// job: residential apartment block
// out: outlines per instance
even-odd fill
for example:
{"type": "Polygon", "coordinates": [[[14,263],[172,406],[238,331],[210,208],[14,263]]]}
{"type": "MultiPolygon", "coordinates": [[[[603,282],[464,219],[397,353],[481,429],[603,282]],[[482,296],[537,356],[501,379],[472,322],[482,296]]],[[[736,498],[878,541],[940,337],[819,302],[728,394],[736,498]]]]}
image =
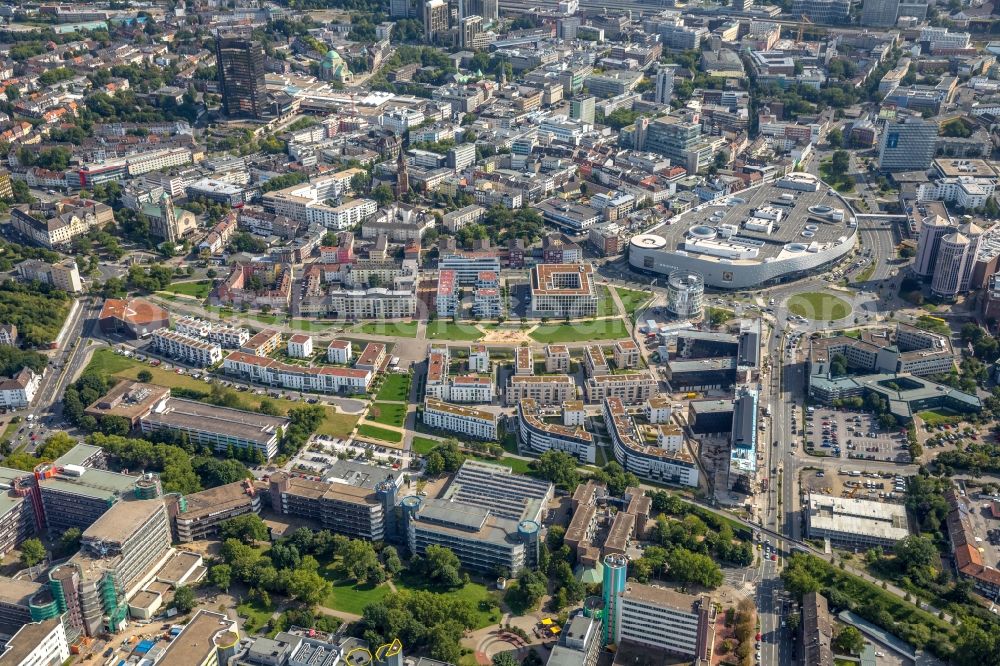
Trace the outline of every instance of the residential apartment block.
{"type": "Polygon", "coordinates": [[[157,329],[152,336],[152,343],[155,350],[159,353],[174,359],[180,360],[192,365],[203,368],[214,365],[222,360],[222,348],[217,344],[176,331],[165,329],[157,329]]]}
{"type": "Polygon", "coordinates": [[[588,377],[585,385],[587,400],[591,402],[600,402],[607,398],[612,397],[618,398],[626,404],[640,404],[655,395],[658,389],[658,381],[650,372],[642,371],[619,374],[597,375],[588,377]]]}
{"type": "Polygon", "coordinates": [[[461,406],[429,398],[425,400],[422,419],[424,424],[429,427],[455,432],[483,440],[494,441],[498,439],[498,415],[490,411],[461,406]]]}
{"type": "Polygon", "coordinates": [[[510,376],[506,390],[505,402],[509,406],[513,406],[523,399],[531,399],[543,406],[560,405],[568,400],[575,400],[577,396],[577,387],[572,377],[565,375],[547,375],[543,376],[510,376]]]}

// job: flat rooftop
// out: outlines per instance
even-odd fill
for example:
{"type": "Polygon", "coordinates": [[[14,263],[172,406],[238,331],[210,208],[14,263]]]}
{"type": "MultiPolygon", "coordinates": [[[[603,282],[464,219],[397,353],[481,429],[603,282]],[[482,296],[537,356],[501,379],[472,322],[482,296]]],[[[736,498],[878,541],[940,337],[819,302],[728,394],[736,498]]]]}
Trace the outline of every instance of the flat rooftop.
{"type": "Polygon", "coordinates": [[[180,428],[203,432],[223,433],[256,443],[265,444],[276,434],[279,428],[286,428],[290,422],[289,419],[211,405],[195,401],[176,398],[171,398],[147,416],[143,417],[143,421],[169,428],[180,428]]]}
{"type": "MultiPolygon", "coordinates": [[[[85,408],[85,413],[97,417],[108,415],[115,415],[127,418],[134,423],[136,419],[152,409],[156,403],[170,394],[170,389],[150,384],[146,384],[123,379],[106,394],[85,408]]],[[[62,464],[70,463],[64,458],[59,459],[62,464]]],[[[85,459],[83,455],[78,455],[81,460],[85,459]]],[[[70,464],[80,464],[78,461],[70,464]]]]}
{"type": "Polygon", "coordinates": [[[159,666],[189,666],[202,663],[211,652],[215,650],[217,645],[235,644],[239,638],[236,632],[236,622],[221,614],[200,609],[192,620],[186,625],[179,635],[172,640],[158,663],[159,666]]]}
{"type": "Polygon", "coordinates": [[[797,254],[810,251],[810,245],[820,249],[852,234],[847,222],[852,216],[845,204],[834,194],[830,194],[826,184],[820,183],[819,190],[814,192],[794,190],[767,184],[741,191],[729,197],[700,205],[645,233],[644,236],[659,236],[667,243],[663,250],[697,257],[703,260],[726,261],[737,265],[764,263],[770,260],[789,258],[797,254]],[[734,240],[756,250],[753,257],[730,259],[708,253],[708,245],[717,242],[731,244],[734,240]],[[781,212],[780,219],[772,225],[769,232],[747,228],[744,224],[762,208],[781,212]],[[685,243],[693,238],[705,245],[697,251],[685,243]],[[836,210],[843,212],[845,220],[836,221],[827,215],[836,210]],[[730,236],[721,232],[728,224],[735,233],[730,236]],[[792,195],[792,200],[782,199],[782,195],[792,195]]]}
{"type": "Polygon", "coordinates": [[[57,618],[51,618],[39,623],[30,623],[21,627],[8,643],[0,655],[0,664],[19,665],[25,663],[35,663],[28,660],[31,654],[56,627],[61,620],[57,618]]]}
{"type": "Polygon", "coordinates": [[[870,536],[888,540],[897,541],[909,536],[908,523],[905,506],[852,498],[846,498],[815,494],[810,494],[808,501],[809,514],[808,518],[810,530],[819,529],[851,535],[870,536]]]}
{"type": "Polygon", "coordinates": [[[50,491],[84,496],[96,499],[106,500],[125,495],[131,492],[139,477],[90,468],[86,468],[85,472],[79,476],[74,476],[58,471],[55,476],[40,481],[40,487],[43,494],[50,491]]]}
{"type": "Polygon", "coordinates": [[[184,496],[188,509],[178,516],[190,519],[196,519],[206,517],[212,514],[246,503],[250,503],[252,498],[248,493],[243,481],[238,481],[184,496]]]}
{"type": "Polygon", "coordinates": [[[121,543],[128,539],[138,528],[157,512],[163,510],[163,499],[133,500],[117,502],[83,532],[83,538],[117,543],[121,543]]]}
{"type": "Polygon", "coordinates": [[[100,447],[82,443],[78,443],[54,462],[58,465],[65,465],[69,464],[78,465],[82,465],[96,455],[101,455],[104,450],[100,447]]]}
{"type": "Polygon", "coordinates": [[[629,583],[626,587],[624,594],[625,598],[664,607],[669,607],[685,611],[691,612],[696,604],[702,600],[701,596],[685,594],[669,588],[635,583],[629,583]]]}
{"type": "Polygon", "coordinates": [[[0,577],[0,602],[7,604],[23,605],[27,606],[29,599],[43,588],[43,585],[35,582],[5,577],[0,577]]]}
{"type": "Polygon", "coordinates": [[[192,569],[200,564],[202,560],[201,556],[195,553],[184,551],[175,551],[157,573],[155,577],[171,583],[179,583],[182,578],[192,569]]]}

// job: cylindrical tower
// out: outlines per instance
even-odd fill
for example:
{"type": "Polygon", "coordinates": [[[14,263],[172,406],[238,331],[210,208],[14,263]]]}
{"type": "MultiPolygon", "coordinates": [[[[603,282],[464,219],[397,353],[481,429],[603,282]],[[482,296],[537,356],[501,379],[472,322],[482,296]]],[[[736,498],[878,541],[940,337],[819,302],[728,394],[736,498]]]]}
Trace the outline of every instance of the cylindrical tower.
{"type": "Polygon", "coordinates": [[[538,566],[538,557],[540,526],[536,521],[530,520],[523,520],[519,522],[517,530],[519,537],[525,545],[526,557],[526,565],[533,568],[538,566]]]}
{"type": "Polygon", "coordinates": [[[953,298],[959,293],[961,282],[969,256],[970,241],[965,235],[955,232],[941,238],[934,270],[931,291],[936,296],[944,298],[953,298]]]}
{"type": "Polygon", "coordinates": [[[622,594],[625,590],[627,577],[627,559],[621,554],[612,554],[605,557],[603,564],[603,579],[602,594],[604,605],[605,622],[604,629],[605,645],[617,644],[618,640],[618,609],[622,594]]]}
{"type": "Polygon", "coordinates": [[[667,282],[667,302],[666,307],[669,313],[679,318],[692,319],[700,318],[703,313],[704,287],[704,280],[701,275],[688,271],[675,270],[669,274],[667,282]]]}
{"type": "Polygon", "coordinates": [[[912,267],[915,274],[920,277],[925,278],[931,277],[934,272],[940,241],[947,233],[953,229],[947,220],[936,214],[922,218],[921,227],[918,239],[917,255],[912,267]]]}
{"type": "Polygon", "coordinates": [[[396,543],[399,539],[398,519],[397,510],[397,487],[394,479],[390,476],[375,486],[376,495],[380,500],[382,504],[384,527],[384,540],[391,543],[396,543]]]}
{"type": "Polygon", "coordinates": [[[415,520],[415,514],[418,513],[422,505],[422,500],[419,496],[413,495],[402,498],[400,503],[400,507],[402,514],[402,531],[405,536],[405,541],[411,556],[415,554],[416,545],[414,528],[412,530],[412,524],[415,520]]]}

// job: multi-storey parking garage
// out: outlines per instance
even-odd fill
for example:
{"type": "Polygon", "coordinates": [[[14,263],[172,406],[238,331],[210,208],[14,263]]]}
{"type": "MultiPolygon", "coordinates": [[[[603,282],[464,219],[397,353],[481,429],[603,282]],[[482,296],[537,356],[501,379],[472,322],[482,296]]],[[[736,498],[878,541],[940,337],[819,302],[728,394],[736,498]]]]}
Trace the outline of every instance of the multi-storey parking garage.
{"type": "Polygon", "coordinates": [[[706,286],[722,289],[747,289],[813,275],[820,269],[838,261],[854,249],[858,235],[857,222],[850,207],[834,191],[810,174],[793,173],[778,180],[705,203],[672,219],[651,231],[634,237],[630,243],[629,264],[640,271],[664,275],[684,271],[702,275],[706,286]]]}

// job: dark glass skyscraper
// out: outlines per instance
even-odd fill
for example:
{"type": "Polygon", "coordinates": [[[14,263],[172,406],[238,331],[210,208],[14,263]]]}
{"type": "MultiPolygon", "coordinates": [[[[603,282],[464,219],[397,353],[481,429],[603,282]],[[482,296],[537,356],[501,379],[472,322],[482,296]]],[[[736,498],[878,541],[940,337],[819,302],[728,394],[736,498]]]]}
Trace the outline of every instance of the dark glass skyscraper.
{"type": "Polygon", "coordinates": [[[232,117],[244,117],[259,118],[264,115],[268,107],[264,74],[264,52],[260,45],[242,37],[225,37],[220,35],[216,39],[217,70],[225,115],[232,117]]]}

